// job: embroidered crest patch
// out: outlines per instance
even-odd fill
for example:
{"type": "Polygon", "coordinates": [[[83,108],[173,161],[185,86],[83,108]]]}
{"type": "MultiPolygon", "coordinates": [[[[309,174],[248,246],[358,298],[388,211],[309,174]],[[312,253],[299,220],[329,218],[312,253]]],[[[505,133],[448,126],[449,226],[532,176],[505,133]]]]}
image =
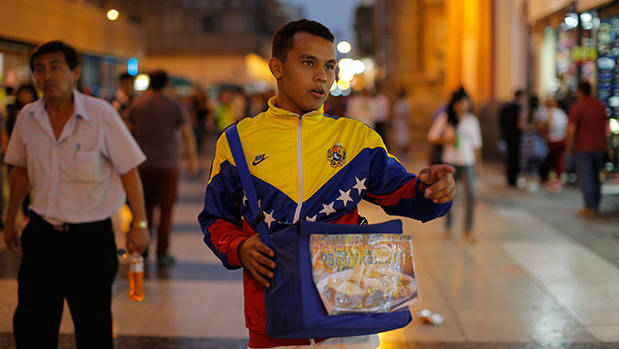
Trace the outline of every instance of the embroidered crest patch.
{"type": "Polygon", "coordinates": [[[330,164],[333,168],[339,167],[343,165],[346,159],[346,152],[344,148],[341,144],[337,143],[327,150],[327,157],[330,164]]]}

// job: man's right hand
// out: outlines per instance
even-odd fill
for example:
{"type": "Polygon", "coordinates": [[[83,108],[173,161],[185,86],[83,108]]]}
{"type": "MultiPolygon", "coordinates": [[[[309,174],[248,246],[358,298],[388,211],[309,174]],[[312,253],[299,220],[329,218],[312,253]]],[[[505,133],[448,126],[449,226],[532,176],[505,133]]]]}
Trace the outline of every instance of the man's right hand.
{"type": "Polygon", "coordinates": [[[15,253],[17,253],[21,250],[21,246],[19,237],[14,222],[13,224],[7,223],[4,230],[4,240],[9,250],[15,253]]]}
{"type": "Polygon", "coordinates": [[[271,249],[262,242],[258,234],[256,234],[242,242],[239,246],[239,259],[244,268],[246,268],[258,282],[266,287],[270,286],[269,280],[273,278],[274,274],[272,270],[274,270],[276,266],[275,262],[273,261],[274,253],[271,249]]]}

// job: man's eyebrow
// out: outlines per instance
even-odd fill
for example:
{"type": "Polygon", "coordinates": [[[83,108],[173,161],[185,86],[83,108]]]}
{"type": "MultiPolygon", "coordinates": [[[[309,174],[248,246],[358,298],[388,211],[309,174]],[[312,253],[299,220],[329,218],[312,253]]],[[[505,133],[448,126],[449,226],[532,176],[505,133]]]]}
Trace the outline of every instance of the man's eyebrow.
{"type": "MultiPolygon", "coordinates": [[[[315,56],[307,54],[301,54],[299,57],[302,59],[318,60],[319,59],[315,56]]],[[[336,60],[334,59],[330,59],[326,61],[326,63],[331,64],[336,64],[336,60]]]]}
{"type": "MultiPolygon", "coordinates": [[[[62,63],[62,60],[60,59],[54,59],[49,61],[50,64],[62,63]]],[[[34,63],[34,66],[44,65],[44,63],[42,62],[38,62],[34,63]]]]}
{"type": "Polygon", "coordinates": [[[317,60],[317,57],[312,55],[306,54],[301,54],[300,57],[302,59],[308,59],[317,60]]]}

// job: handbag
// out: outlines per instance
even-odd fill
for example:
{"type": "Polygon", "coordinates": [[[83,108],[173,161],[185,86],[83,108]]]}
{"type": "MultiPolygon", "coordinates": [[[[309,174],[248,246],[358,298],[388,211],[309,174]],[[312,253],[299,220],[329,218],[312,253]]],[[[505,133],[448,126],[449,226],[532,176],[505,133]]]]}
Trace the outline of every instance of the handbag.
{"type": "Polygon", "coordinates": [[[350,313],[335,315],[329,315],[318,292],[313,276],[310,246],[310,235],[318,234],[402,234],[402,222],[397,220],[363,226],[301,221],[269,234],[264,219],[264,214],[258,207],[255,189],[242,148],[235,123],[225,131],[226,135],[248,203],[248,222],[258,233],[261,240],[275,252],[274,260],[277,266],[269,287],[265,289],[266,328],[268,336],[279,338],[319,338],[352,336],[372,334],[404,327],[412,320],[408,307],[388,313],[350,313]]]}

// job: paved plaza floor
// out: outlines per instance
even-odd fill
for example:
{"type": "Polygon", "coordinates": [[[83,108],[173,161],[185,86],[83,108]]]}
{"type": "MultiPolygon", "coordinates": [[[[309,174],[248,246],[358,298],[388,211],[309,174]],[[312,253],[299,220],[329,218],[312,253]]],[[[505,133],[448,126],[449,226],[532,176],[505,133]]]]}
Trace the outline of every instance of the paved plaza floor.
{"type": "MultiPolygon", "coordinates": [[[[424,224],[404,218],[405,232],[414,235],[415,260],[419,287],[424,307],[441,314],[445,320],[441,326],[431,326],[416,320],[404,329],[380,334],[381,348],[619,348],[619,198],[610,196],[604,198],[601,217],[591,220],[576,217],[574,213],[581,207],[582,199],[576,187],[567,187],[561,194],[541,190],[531,193],[506,188],[498,165],[486,165],[478,178],[477,202],[474,227],[475,243],[466,242],[462,233],[462,201],[458,197],[455,204],[455,227],[448,237],[442,219],[424,224]]],[[[121,269],[114,284],[113,315],[117,348],[246,348],[248,335],[243,318],[241,271],[226,271],[204,243],[196,217],[202,206],[207,173],[182,180],[179,199],[175,210],[171,252],[177,259],[176,265],[159,269],[152,258],[147,265],[145,285],[146,299],[138,304],[127,298],[127,280],[121,269]]],[[[0,348],[13,348],[12,315],[16,305],[17,284],[15,279],[20,256],[12,255],[0,241],[0,348]]],[[[60,348],[74,348],[72,324],[66,306],[61,326],[60,348]]],[[[388,219],[381,209],[370,204],[363,204],[360,211],[371,223],[388,219]]],[[[413,162],[410,168],[414,173],[422,167],[413,162]]],[[[205,158],[204,169],[210,166],[205,158]]]]}

